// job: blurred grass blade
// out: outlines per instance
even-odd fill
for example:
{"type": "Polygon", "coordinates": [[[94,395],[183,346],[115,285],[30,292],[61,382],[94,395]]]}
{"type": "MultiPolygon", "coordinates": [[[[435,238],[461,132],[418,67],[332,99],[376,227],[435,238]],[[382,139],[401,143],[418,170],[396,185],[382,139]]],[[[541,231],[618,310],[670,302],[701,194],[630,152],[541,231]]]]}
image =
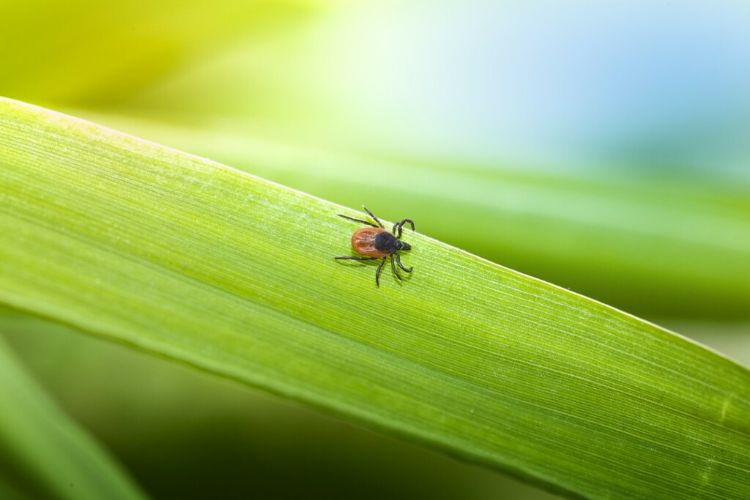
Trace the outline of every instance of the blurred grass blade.
{"type": "Polygon", "coordinates": [[[95,442],[65,416],[24,372],[0,338],[0,498],[6,499],[23,498],[53,498],[82,500],[91,499],[138,499],[143,497],[107,455],[95,442]]]}
{"type": "Polygon", "coordinates": [[[541,483],[554,490],[590,497],[750,497],[750,373],[734,363],[687,340],[604,305],[486,261],[411,231],[404,236],[414,247],[404,262],[416,270],[401,286],[387,272],[379,289],[374,286],[373,265],[334,262],[332,256],[349,253],[349,235],[356,226],[336,216],[343,208],[208,161],[113,132],[76,119],[8,100],[0,102],[0,303],[306,402],[541,483]]]}
{"type": "Polygon", "coordinates": [[[270,2],[263,0],[229,0],[214,2],[208,10],[204,2],[196,0],[152,2],[146,7],[143,2],[131,0],[103,3],[86,0],[71,0],[63,3],[4,0],[0,28],[0,93],[38,102],[98,106],[119,104],[132,98],[179,69],[183,69],[237,38],[259,42],[271,33],[302,24],[323,7],[314,0],[270,2]],[[62,20],[75,22],[75,30],[62,20]],[[48,50],[52,44],[57,50],[48,50]]]}
{"type": "MultiPolygon", "coordinates": [[[[387,209],[407,206],[409,215],[419,220],[423,232],[486,257],[653,319],[666,317],[748,322],[750,315],[750,198],[741,185],[731,188],[687,180],[663,179],[641,176],[609,178],[590,175],[520,172],[505,168],[472,168],[466,164],[421,162],[407,159],[386,159],[339,150],[335,151],[258,137],[262,124],[251,127],[241,120],[223,117],[206,124],[197,117],[166,116],[192,125],[178,126],[157,120],[78,111],[89,115],[95,121],[244,169],[272,180],[345,205],[359,206],[364,191],[369,204],[387,209]]],[[[196,97],[212,93],[206,89],[196,97]]]]}

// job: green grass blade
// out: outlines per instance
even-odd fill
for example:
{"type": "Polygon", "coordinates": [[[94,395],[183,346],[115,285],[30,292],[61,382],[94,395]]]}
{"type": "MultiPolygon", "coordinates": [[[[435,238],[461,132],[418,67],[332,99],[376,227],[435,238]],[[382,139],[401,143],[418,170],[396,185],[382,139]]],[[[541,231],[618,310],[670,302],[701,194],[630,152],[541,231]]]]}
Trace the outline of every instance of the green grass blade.
{"type": "Polygon", "coordinates": [[[115,499],[138,499],[142,497],[137,489],[96,443],[72,422],[51,402],[33,380],[28,377],[0,338],[0,435],[0,497],[5,499],[24,498],[51,498],[83,500],[115,499]]]}
{"type": "Polygon", "coordinates": [[[349,254],[349,235],[356,226],[335,215],[352,211],[223,166],[28,105],[0,101],[0,303],[288,396],[524,477],[560,491],[591,497],[684,497],[747,498],[750,491],[750,372],[702,347],[617,310],[489,262],[419,234],[405,235],[414,248],[404,262],[416,270],[402,286],[386,271],[381,288],[375,288],[373,265],[334,262],[333,255],[349,254]]]}

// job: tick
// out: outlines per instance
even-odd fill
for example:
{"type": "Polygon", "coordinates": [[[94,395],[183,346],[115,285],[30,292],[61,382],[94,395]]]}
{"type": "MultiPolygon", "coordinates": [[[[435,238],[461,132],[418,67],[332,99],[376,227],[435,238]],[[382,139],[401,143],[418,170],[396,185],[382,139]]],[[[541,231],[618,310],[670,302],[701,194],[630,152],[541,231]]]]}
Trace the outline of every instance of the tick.
{"type": "Polygon", "coordinates": [[[402,278],[397,269],[397,267],[410,274],[414,268],[405,268],[400,261],[400,251],[410,251],[411,247],[408,243],[400,241],[404,224],[408,224],[415,230],[414,222],[410,219],[406,218],[394,224],[392,234],[385,229],[381,221],[369,210],[363,206],[364,210],[376,223],[339,214],[339,216],[348,220],[365,224],[370,227],[358,229],[352,235],[351,240],[352,248],[360,256],[345,256],[335,257],[335,259],[364,261],[371,260],[381,260],[376,271],[376,286],[379,286],[379,277],[386,262],[389,258],[392,270],[398,280],[402,282],[402,278]]]}

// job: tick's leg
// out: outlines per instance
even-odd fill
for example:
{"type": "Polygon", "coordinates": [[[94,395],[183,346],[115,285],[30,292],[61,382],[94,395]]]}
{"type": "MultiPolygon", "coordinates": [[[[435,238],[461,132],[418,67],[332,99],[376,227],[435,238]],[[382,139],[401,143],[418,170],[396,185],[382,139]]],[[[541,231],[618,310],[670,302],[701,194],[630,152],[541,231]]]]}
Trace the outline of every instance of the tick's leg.
{"type": "Polygon", "coordinates": [[[369,257],[349,256],[338,256],[333,258],[340,260],[355,260],[359,261],[372,260],[376,260],[379,258],[375,257],[369,257]]]}
{"type": "Polygon", "coordinates": [[[393,225],[393,234],[397,236],[397,238],[400,238],[402,234],[402,230],[403,226],[407,223],[411,225],[413,231],[415,230],[415,226],[413,221],[407,218],[393,225]]]}
{"type": "Polygon", "coordinates": [[[376,286],[379,287],[379,278],[386,259],[384,258],[383,258],[377,268],[376,273],[376,286]]]}
{"type": "Polygon", "coordinates": [[[366,213],[374,220],[375,220],[380,228],[384,228],[384,227],[381,221],[368,209],[363,205],[363,208],[366,213]]]}
{"type": "Polygon", "coordinates": [[[399,281],[403,281],[397,269],[395,264],[395,260],[393,255],[390,256],[390,261],[393,273],[394,273],[396,277],[399,281]]]}
{"type": "Polygon", "coordinates": [[[413,267],[408,268],[404,267],[400,260],[400,254],[396,253],[398,254],[395,254],[395,257],[397,265],[403,270],[408,273],[411,273],[413,269],[413,267]]]}
{"type": "Polygon", "coordinates": [[[362,223],[373,227],[379,227],[371,222],[355,218],[340,214],[337,216],[347,219],[351,221],[362,223]]]}

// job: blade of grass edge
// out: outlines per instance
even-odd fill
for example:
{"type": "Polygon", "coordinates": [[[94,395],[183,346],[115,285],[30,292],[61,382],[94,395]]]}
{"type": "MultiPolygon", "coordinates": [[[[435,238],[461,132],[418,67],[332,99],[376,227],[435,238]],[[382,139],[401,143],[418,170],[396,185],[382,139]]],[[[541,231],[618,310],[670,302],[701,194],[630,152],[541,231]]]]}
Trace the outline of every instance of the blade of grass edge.
{"type": "Polygon", "coordinates": [[[386,273],[380,290],[374,287],[372,266],[335,263],[331,257],[347,253],[351,225],[335,215],[347,209],[223,166],[59,114],[9,100],[0,101],[0,207],[0,300],[8,305],[311,404],[512,473],[560,492],[591,497],[746,497],[750,492],[750,372],[717,354],[651,324],[581,296],[502,267],[408,230],[406,237],[414,248],[405,259],[416,271],[401,287],[386,273]]]}

